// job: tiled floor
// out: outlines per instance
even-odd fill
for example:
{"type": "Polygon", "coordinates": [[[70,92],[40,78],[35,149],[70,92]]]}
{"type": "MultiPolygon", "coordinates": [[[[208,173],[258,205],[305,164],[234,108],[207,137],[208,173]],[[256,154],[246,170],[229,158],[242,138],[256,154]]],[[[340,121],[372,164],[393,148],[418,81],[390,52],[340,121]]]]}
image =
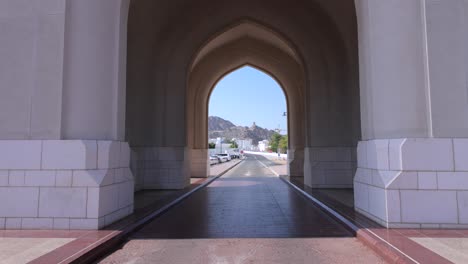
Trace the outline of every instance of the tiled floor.
{"type": "Polygon", "coordinates": [[[225,176],[212,183],[146,226],[133,236],[139,238],[224,238],[228,237],[243,238],[290,237],[350,237],[354,235],[313,204],[285,184],[267,169],[259,165],[255,158],[244,162],[242,166],[235,168],[225,176]],[[186,220],[190,219],[189,225],[186,220]]]}
{"type": "Polygon", "coordinates": [[[383,263],[383,260],[357,240],[352,232],[345,228],[315,205],[281,181],[276,175],[262,165],[257,158],[251,157],[242,164],[237,167],[150,223],[132,236],[122,249],[104,259],[101,263],[275,263],[383,263]]]}

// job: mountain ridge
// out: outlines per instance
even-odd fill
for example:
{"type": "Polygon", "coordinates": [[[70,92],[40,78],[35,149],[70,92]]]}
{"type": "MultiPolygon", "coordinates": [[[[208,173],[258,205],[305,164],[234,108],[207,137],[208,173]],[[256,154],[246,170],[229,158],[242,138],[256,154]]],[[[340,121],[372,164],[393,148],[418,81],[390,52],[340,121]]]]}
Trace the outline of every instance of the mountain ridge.
{"type": "Polygon", "coordinates": [[[239,139],[252,139],[252,144],[257,145],[259,141],[265,140],[269,140],[276,131],[256,126],[255,121],[251,127],[243,126],[237,126],[230,121],[216,116],[208,116],[208,133],[209,138],[216,138],[220,137],[225,138],[230,140],[234,138],[239,139]]]}

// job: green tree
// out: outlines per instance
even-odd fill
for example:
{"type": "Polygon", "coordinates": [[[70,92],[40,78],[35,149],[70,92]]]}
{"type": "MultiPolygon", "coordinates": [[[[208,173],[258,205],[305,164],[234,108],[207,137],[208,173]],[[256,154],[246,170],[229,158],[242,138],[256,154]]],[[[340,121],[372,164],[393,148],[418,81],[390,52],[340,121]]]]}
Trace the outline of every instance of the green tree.
{"type": "Polygon", "coordinates": [[[282,136],[279,142],[278,147],[280,149],[281,153],[287,153],[288,145],[288,137],[289,136],[286,135],[282,136]]]}
{"type": "Polygon", "coordinates": [[[231,143],[230,148],[234,148],[234,149],[238,148],[238,146],[237,142],[233,141],[231,141],[231,143]]]}
{"type": "Polygon", "coordinates": [[[208,145],[209,149],[215,149],[216,148],[216,144],[214,143],[210,143],[208,144],[209,146],[208,145]]]}
{"type": "Polygon", "coordinates": [[[270,141],[270,149],[273,151],[271,152],[276,152],[278,151],[279,143],[282,137],[279,133],[276,132],[271,136],[270,141]]]}

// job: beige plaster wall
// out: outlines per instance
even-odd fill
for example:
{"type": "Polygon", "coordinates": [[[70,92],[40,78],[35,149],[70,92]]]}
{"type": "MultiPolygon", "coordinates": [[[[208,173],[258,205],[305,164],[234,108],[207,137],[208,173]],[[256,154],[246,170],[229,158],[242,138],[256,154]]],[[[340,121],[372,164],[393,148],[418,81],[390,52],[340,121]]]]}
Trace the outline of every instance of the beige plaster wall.
{"type": "Polygon", "coordinates": [[[129,0],[104,0],[100,1],[88,0],[67,0],[67,6],[64,67],[62,123],[62,139],[105,139],[120,140],[124,139],[125,101],[126,77],[125,73],[126,65],[126,30],[129,0]]]}
{"type": "Polygon", "coordinates": [[[468,62],[468,2],[463,0],[445,1],[441,5],[440,1],[427,0],[423,6],[425,13],[425,18],[427,25],[427,49],[428,63],[427,72],[430,95],[429,99],[431,107],[431,113],[432,133],[434,137],[468,137],[468,91],[467,84],[468,62]]]}
{"type": "Polygon", "coordinates": [[[0,139],[56,139],[60,138],[61,116],[63,68],[64,33],[65,21],[65,0],[48,1],[42,0],[0,0],[0,7],[0,139]]]}

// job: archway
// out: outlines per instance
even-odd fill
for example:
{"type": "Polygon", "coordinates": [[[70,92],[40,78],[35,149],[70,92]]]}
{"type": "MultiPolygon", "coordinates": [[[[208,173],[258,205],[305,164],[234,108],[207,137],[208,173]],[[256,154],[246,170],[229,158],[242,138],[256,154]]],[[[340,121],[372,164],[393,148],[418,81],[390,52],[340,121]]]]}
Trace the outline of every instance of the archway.
{"type": "Polygon", "coordinates": [[[295,176],[303,176],[303,154],[305,139],[304,112],[304,104],[305,86],[304,69],[296,52],[279,35],[252,21],[243,21],[215,37],[202,48],[195,57],[190,70],[187,88],[187,140],[188,146],[191,150],[191,175],[198,177],[209,175],[207,161],[208,154],[207,123],[209,96],[218,81],[224,76],[245,65],[250,65],[261,70],[274,78],[283,88],[288,104],[290,138],[288,152],[289,174],[295,176]]]}
{"type": "Polygon", "coordinates": [[[132,147],[137,181],[142,188],[175,189],[187,186],[190,176],[207,177],[207,107],[209,94],[215,83],[226,74],[244,65],[252,65],[271,75],[283,86],[288,102],[290,144],[289,149],[289,175],[302,177],[306,185],[318,188],[352,188],[352,181],[356,165],[356,146],[360,136],[360,115],[357,67],[358,60],[355,10],[353,1],[344,2],[346,12],[338,12],[336,6],[312,1],[294,3],[285,13],[281,2],[273,2],[266,8],[261,1],[209,1],[211,9],[203,10],[204,15],[192,12],[199,4],[169,5],[166,13],[155,1],[131,1],[128,39],[127,98],[126,138],[132,147]],[[179,26],[174,29],[170,21],[179,26]]]}

